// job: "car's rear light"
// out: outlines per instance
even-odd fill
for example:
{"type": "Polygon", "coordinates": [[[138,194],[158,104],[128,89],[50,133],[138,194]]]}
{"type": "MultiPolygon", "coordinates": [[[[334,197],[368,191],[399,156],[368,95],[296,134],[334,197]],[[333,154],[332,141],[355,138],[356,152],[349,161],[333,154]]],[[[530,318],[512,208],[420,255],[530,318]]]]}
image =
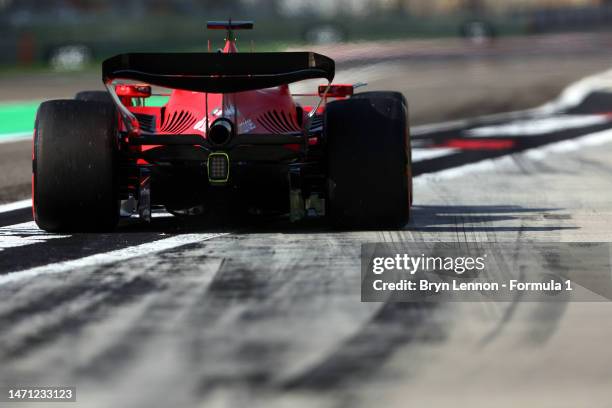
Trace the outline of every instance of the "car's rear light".
{"type": "Polygon", "coordinates": [[[208,171],[208,178],[211,183],[226,183],[229,178],[229,158],[227,154],[219,152],[214,152],[216,153],[211,153],[208,157],[207,167],[208,171]]]}
{"type": "Polygon", "coordinates": [[[326,94],[325,92],[328,86],[326,85],[320,85],[318,88],[318,92],[321,97],[325,96],[330,97],[343,98],[348,97],[353,95],[354,89],[353,85],[347,84],[335,84],[330,86],[326,94]]]}
{"type": "Polygon", "coordinates": [[[127,85],[121,84],[123,85],[116,85],[115,89],[116,93],[119,97],[146,98],[150,97],[152,92],[151,90],[151,86],[147,85],[127,85]]]}

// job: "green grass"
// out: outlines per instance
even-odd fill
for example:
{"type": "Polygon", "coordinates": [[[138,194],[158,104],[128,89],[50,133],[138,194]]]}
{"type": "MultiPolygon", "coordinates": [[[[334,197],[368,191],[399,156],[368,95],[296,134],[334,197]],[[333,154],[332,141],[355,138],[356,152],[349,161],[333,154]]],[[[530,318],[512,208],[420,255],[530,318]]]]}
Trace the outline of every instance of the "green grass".
{"type": "MultiPolygon", "coordinates": [[[[41,101],[32,101],[30,102],[8,103],[0,103],[0,138],[7,137],[11,137],[17,134],[28,133],[33,130],[36,113],[41,101]]],[[[162,106],[168,101],[167,97],[154,96],[146,100],[146,106],[162,106]]]]}
{"type": "Polygon", "coordinates": [[[31,101],[33,102],[28,102],[9,104],[0,104],[0,137],[6,137],[12,134],[27,133],[31,132],[34,127],[36,112],[40,103],[39,101],[31,101]]]}
{"type": "MultiPolygon", "coordinates": [[[[37,110],[42,101],[32,101],[28,102],[8,103],[0,103],[0,138],[10,138],[20,134],[26,134],[32,132],[37,110]]],[[[156,96],[146,99],[146,106],[163,106],[167,101],[169,97],[156,96]]]]}

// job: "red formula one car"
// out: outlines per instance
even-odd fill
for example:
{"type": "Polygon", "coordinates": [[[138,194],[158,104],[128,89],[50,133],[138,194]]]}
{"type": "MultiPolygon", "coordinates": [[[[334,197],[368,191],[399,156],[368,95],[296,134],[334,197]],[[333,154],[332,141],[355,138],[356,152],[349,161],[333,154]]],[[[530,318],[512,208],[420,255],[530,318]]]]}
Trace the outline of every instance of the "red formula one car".
{"type": "Polygon", "coordinates": [[[364,228],[398,228],[408,223],[412,198],[411,155],[406,101],[402,94],[395,92],[369,92],[353,94],[353,85],[332,85],[335,68],[333,59],[311,52],[260,53],[237,53],[233,30],[253,28],[252,22],[209,22],[208,28],[227,30],[226,44],[220,52],[151,54],[139,53],[118,55],[103,62],[103,81],[108,91],[87,91],[79,93],[74,100],[55,100],[42,103],[37,113],[33,151],[33,203],[35,220],[42,229],[49,231],[100,231],[113,229],[121,216],[137,215],[150,221],[152,209],[163,208],[176,215],[196,214],[219,205],[248,213],[288,215],[292,221],[306,218],[328,216],[334,226],[347,229],[364,228]],[[317,96],[318,103],[300,104],[290,92],[288,83],[322,77],[328,81],[310,96],[317,96]],[[168,93],[158,94],[158,88],[169,89],[168,93]]]}

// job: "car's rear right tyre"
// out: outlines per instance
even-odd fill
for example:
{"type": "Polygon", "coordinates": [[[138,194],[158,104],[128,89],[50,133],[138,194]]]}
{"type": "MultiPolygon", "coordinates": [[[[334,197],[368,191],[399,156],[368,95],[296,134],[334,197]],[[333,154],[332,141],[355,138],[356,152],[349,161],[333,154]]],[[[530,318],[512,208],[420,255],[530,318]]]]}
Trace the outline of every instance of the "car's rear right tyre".
{"type": "Polygon", "coordinates": [[[407,107],[400,98],[381,95],[370,96],[333,102],[327,105],[325,116],[325,141],[327,145],[328,187],[328,209],[331,221],[336,227],[344,229],[373,228],[385,228],[396,229],[404,227],[409,222],[411,198],[411,162],[407,107]]]}
{"type": "Polygon", "coordinates": [[[103,231],[112,230],[117,224],[119,216],[117,161],[117,118],[113,107],[105,103],[70,100],[55,100],[42,103],[37,112],[34,136],[33,169],[33,200],[35,221],[40,228],[52,232],[70,232],[103,231]]]}
{"type": "Polygon", "coordinates": [[[407,101],[405,97],[401,92],[393,91],[368,91],[366,92],[360,92],[353,95],[351,99],[370,99],[385,98],[389,98],[394,99],[403,104],[407,110],[408,106],[407,101]]]}
{"type": "MultiPolygon", "coordinates": [[[[357,93],[352,96],[352,99],[369,99],[388,98],[393,99],[402,104],[406,110],[407,114],[407,122],[409,122],[408,103],[405,97],[402,93],[395,91],[369,91],[357,93]]],[[[412,205],[414,196],[413,192],[412,169],[411,162],[412,164],[412,156],[411,139],[409,135],[407,138],[407,149],[409,157],[408,158],[410,164],[409,168],[409,172],[408,179],[409,185],[410,205],[412,205]]]]}

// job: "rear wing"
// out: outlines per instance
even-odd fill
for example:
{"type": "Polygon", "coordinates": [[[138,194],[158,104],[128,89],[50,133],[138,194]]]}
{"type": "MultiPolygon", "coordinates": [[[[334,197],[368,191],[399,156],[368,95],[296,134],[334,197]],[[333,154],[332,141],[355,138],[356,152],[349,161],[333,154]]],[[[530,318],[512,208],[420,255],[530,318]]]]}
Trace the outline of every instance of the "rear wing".
{"type": "Polygon", "coordinates": [[[207,29],[214,29],[235,30],[248,30],[253,29],[254,23],[251,21],[232,21],[231,19],[228,21],[207,21],[207,29]]]}
{"type": "Polygon", "coordinates": [[[331,58],[311,52],[272,52],[268,53],[137,53],[117,55],[103,62],[103,80],[106,85],[117,79],[126,79],[140,81],[163,87],[200,92],[221,93],[232,93],[272,87],[308,79],[324,78],[331,82],[335,74],[335,64],[331,58]]]}

